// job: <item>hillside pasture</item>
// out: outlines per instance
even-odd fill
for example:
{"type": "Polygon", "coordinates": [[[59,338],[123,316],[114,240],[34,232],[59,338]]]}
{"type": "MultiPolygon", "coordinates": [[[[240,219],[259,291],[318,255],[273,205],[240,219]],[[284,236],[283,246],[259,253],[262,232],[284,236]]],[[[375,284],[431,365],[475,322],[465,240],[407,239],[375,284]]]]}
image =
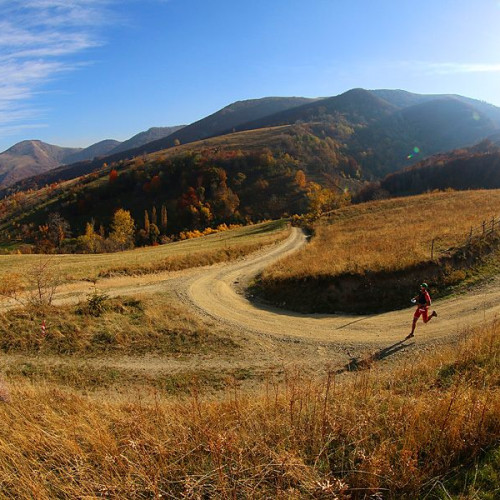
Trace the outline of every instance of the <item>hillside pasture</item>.
{"type": "Polygon", "coordinates": [[[430,260],[432,240],[435,240],[435,256],[442,250],[462,245],[467,241],[471,227],[478,228],[485,219],[489,225],[493,216],[500,217],[500,190],[480,190],[482,191],[444,192],[372,202],[342,208],[319,220],[315,227],[311,244],[298,253],[282,260],[264,273],[264,279],[272,279],[293,277],[298,278],[327,275],[336,276],[346,273],[363,273],[369,271],[397,271],[430,260]]]}
{"type": "Polygon", "coordinates": [[[121,252],[101,254],[32,255],[8,255],[0,256],[0,276],[14,272],[20,274],[31,266],[35,265],[41,260],[52,259],[65,281],[82,280],[91,280],[104,276],[119,274],[127,275],[153,273],[159,271],[177,270],[231,260],[242,256],[286,237],[288,233],[286,221],[274,221],[239,228],[201,237],[153,247],[147,247],[121,252]]]}
{"type": "Polygon", "coordinates": [[[466,277],[468,269],[475,265],[475,259],[487,253],[482,243],[469,247],[467,255],[457,250],[466,244],[472,227],[474,236],[482,235],[482,222],[486,221],[485,230],[490,230],[493,217],[498,221],[500,214],[500,190],[431,193],[412,197],[370,202],[340,209],[320,219],[314,226],[314,234],[309,245],[293,256],[283,259],[263,272],[259,287],[265,298],[285,303],[301,311],[330,312],[341,310],[353,312],[375,312],[405,305],[408,297],[414,296],[420,281],[429,281],[435,292],[440,294],[446,286],[456,284],[466,277]]]}

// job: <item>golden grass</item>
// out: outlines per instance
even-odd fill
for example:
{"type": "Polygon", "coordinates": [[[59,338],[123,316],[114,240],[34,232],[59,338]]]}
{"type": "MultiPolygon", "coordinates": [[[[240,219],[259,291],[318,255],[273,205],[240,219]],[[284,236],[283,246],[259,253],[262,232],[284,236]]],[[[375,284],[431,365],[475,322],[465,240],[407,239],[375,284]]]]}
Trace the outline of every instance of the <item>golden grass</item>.
{"type": "Polygon", "coordinates": [[[331,375],[322,381],[309,380],[298,373],[290,373],[286,384],[280,385],[269,382],[258,397],[241,394],[236,388],[221,401],[202,400],[194,388],[190,398],[174,401],[163,400],[159,394],[151,405],[138,400],[119,404],[82,396],[56,386],[21,383],[10,383],[10,403],[0,404],[0,481],[3,497],[48,499],[57,498],[256,498],[349,498],[419,498],[434,487],[436,495],[447,475],[461,464],[471,464],[486,448],[498,444],[500,437],[500,326],[497,321],[472,333],[458,346],[420,358],[389,373],[364,371],[342,381],[331,375]]]}
{"type": "MultiPolygon", "coordinates": [[[[52,257],[66,280],[92,279],[102,275],[107,275],[113,270],[119,269],[121,273],[126,273],[126,269],[135,269],[139,274],[145,270],[150,269],[152,273],[162,269],[162,263],[169,263],[163,269],[169,269],[193,267],[222,260],[229,260],[251,252],[263,246],[271,244],[283,238],[288,234],[286,221],[274,221],[244,227],[194,239],[172,243],[155,247],[148,247],[127,251],[108,254],[86,255],[81,254],[63,255],[57,255],[52,257]]],[[[0,257],[0,276],[10,272],[21,272],[28,267],[39,261],[40,255],[6,255],[0,257]]]]}
{"type": "Polygon", "coordinates": [[[298,278],[313,276],[334,276],[346,273],[363,273],[367,271],[396,271],[431,259],[431,241],[435,239],[435,258],[440,250],[464,244],[472,227],[480,225],[485,218],[490,224],[493,216],[500,217],[500,190],[482,190],[426,194],[413,197],[371,202],[340,209],[316,223],[311,244],[298,253],[280,261],[263,273],[263,280],[298,278]]]}
{"type": "Polygon", "coordinates": [[[222,329],[209,327],[184,307],[173,294],[155,294],[140,298],[120,298],[106,299],[103,304],[104,311],[97,317],[90,312],[86,303],[53,307],[46,307],[39,311],[32,309],[18,309],[0,313],[0,352],[7,354],[26,354],[66,356],[105,355],[132,355],[139,356],[147,353],[188,355],[198,353],[230,352],[238,346],[222,329]],[[41,322],[45,321],[46,333],[42,335],[41,322]]]}

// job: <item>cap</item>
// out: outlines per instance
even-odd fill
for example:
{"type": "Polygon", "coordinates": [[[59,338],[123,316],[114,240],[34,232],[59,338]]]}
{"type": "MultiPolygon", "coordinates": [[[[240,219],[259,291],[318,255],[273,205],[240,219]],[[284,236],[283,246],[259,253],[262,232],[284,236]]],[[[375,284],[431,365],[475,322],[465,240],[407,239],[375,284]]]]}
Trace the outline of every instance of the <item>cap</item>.
{"type": "Polygon", "coordinates": [[[428,284],[427,283],[423,283],[419,286],[422,288],[428,288],[428,284]]]}

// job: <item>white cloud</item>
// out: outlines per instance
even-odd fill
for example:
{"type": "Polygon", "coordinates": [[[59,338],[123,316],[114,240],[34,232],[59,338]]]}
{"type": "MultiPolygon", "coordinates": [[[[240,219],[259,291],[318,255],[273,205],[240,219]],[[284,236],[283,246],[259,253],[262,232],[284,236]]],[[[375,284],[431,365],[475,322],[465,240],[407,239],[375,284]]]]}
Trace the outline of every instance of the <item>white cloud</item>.
{"type": "Polygon", "coordinates": [[[404,66],[413,69],[414,71],[437,75],[442,75],[470,73],[493,73],[500,72],[500,63],[467,63],[445,62],[428,62],[418,61],[416,62],[407,62],[403,63],[404,66]]]}
{"type": "Polygon", "coordinates": [[[54,79],[63,72],[72,71],[82,65],[74,63],[74,56],[103,43],[100,36],[101,28],[110,18],[109,8],[113,0],[0,0],[0,115],[1,133],[27,128],[35,126],[31,121],[39,119],[41,111],[33,106],[33,99],[40,91],[45,83],[54,79]]]}

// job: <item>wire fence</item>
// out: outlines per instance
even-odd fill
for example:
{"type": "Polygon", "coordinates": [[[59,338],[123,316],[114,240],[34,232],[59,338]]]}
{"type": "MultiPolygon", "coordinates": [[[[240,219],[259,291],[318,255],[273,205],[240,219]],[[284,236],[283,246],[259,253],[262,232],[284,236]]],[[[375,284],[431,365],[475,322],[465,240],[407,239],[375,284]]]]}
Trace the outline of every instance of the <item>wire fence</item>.
{"type": "Polygon", "coordinates": [[[445,249],[438,249],[439,241],[443,238],[437,237],[432,239],[430,246],[430,256],[431,260],[454,252],[468,248],[472,243],[485,238],[499,231],[500,225],[500,216],[494,216],[489,220],[485,220],[479,225],[475,227],[471,226],[470,230],[465,239],[463,244],[461,245],[445,249]]]}

